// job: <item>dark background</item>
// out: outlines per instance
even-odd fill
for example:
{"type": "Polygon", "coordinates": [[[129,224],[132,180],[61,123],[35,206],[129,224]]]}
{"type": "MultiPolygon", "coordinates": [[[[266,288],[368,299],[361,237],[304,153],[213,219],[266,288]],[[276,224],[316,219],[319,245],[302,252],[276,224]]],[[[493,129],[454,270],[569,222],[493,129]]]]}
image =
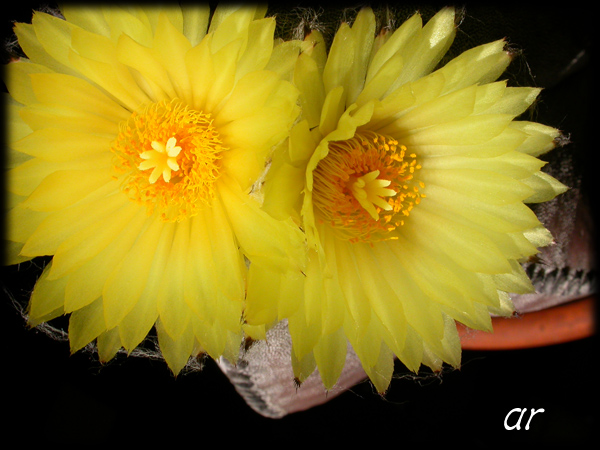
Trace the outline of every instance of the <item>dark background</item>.
{"type": "MultiPolygon", "coordinates": [[[[561,444],[588,442],[597,425],[597,349],[595,337],[553,346],[511,351],[464,351],[461,371],[445,371],[440,378],[406,378],[401,366],[386,398],[376,395],[367,381],[324,405],[277,420],[263,418],[249,408],[213,362],[207,360],[203,370],[174,378],[163,362],[131,357],[120,357],[103,367],[88,353],[69,354],[68,343],[56,341],[36,330],[28,330],[11,300],[24,304],[37,271],[27,265],[2,270],[0,353],[3,373],[2,408],[9,416],[1,421],[3,441],[15,436],[20,444],[72,443],[87,444],[157,443],[203,445],[230,443],[239,446],[253,444],[274,446],[292,443],[384,444],[395,447],[408,445],[444,446],[450,443],[475,447],[518,443],[561,444]],[[544,408],[546,412],[536,415],[529,430],[504,430],[504,416],[514,408],[544,408]]],[[[528,2],[466,4],[466,15],[455,42],[458,49],[505,37],[522,53],[508,71],[515,84],[545,87],[534,119],[569,132],[572,143],[559,151],[569,153],[588,193],[593,191],[597,140],[591,141],[596,94],[592,52],[595,31],[591,8],[570,1],[552,6],[528,2]],[[578,53],[583,55],[575,65],[568,66],[578,53]]],[[[29,21],[34,4],[20,3],[2,11],[2,38],[9,36],[12,20],[29,21]]],[[[439,5],[419,4],[424,16],[439,5]]],[[[288,7],[277,2],[273,9],[284,13],[288,7]]]]}

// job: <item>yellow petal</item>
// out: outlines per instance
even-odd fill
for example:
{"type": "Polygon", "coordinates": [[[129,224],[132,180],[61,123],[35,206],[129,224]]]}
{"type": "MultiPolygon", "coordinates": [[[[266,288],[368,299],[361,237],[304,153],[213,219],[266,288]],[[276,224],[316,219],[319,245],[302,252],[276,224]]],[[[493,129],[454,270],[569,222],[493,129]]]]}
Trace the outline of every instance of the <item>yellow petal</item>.
{"type": "Polygon", "coordinates": [[[47,316],[58,311],[58,315],[62,314],[63,310],[65,286],[67,282],[67,276],[56,280],[49,280],[48,277],[51,267],[51,262],[44,269],[40,277],[36,283],[32,293],[28,309],[28,320],[31,326],[35,326],[39,323],[39,319],[43,319],[47,316]]]}
{"type": "MultiPolygon", "coordinates": [[[[204,255],[206,264],[212,257],[216,272],[211,282],[216,283],[218,289],[236,308],[240,308],[240,302],[244,295],[245,263],[240,250],[240,244],[235,227],[231,226],[229,220],[231,212],[228,207],[236,207],[232,205],[223,206],[217,200],[205,218],[206,227],[203,231],[205,241],[210,245],[211,253],[204,255]]],[[[249,228],[255,218],[248,214],[245,218],[249,228]]],[[[238,321],[237,313],[231,320],[238,321]]],[[[222,321],[228,314],[223,314],[222,321]]]]}
{"type": "Polygon", "coordinates": [[[509,232],[522,231],[539,226],[539,221],[533,212],[526,206],[521,203],[510,203],[501,205],[491,204],[440,186],[434,185],[427,185],[427,202],[435,202],[436,208],[445,209],[453,213],[464,217],[480,225],[499,232],[509,232]]]}
{"type": "Polygon", "coordinates": [[[238,63],[236,78],[238,79],[251,72],[264,69],[268,62],[271,56],[273,47],[273,39],[275,28],[275,19],[272,17],[254,21],[250,23],[248,31],[248,40],[252,45],[247,46],[238,63]]]}
{"type": "Polygon", "coordinates": [[[296,313],[299,308],[302,301],[304,274],[301,272],[288,272],[282,278],[278,309],[278,319],[282,320],[296,313]]]}
{"type": "Polygon", "coordinates": [[[548,201],[560,194],[566,192],[569,188],[551,176],[543,172],[537,172],[529,178],[521,181],[535,191],[535,193],[523,201],[527,203],[538,203],[548,201]]]}
{"type": "MultiPolygon", "coordinates": [[[[223,163],[227,165],[227,171],[240,180],[244,180],[236,173],[249,171],[232,163],[228,160],[230,152],[239,151],[245,152],[242,156],[249,159],[254,155],[256,162],[262,170],[272,148],[286,138],[297,114],[297,108],[295,104],[295,93],[289,90],[285,86],[292,86],[287,85],[280,86],[284,88],[275,92],[282,102],[278,104],[268,104],[253,114],[240,118],[220,127],[219,131],[224,144],[231,150],[225,153],[223,163]]],[[[256,181],[257,173],[251,181],[256,181]]],[[[245,185],[246,180],[240,184],[245,185]]]]}
{"type": "MultiPolygon", "coordinates": [[[[120,339],[123,345],[128,351],[132,351],[147,335],[159,317],[157,306],[157,292],[160,284],[163,280],[165,262],[160,258],[161,254],[155,254],[146,281],[145,285],[140,296],[135,304],[131,309],[122,319],[118,327],[120,339]]],[[[114,259],[115,263],[121,259],[120,255],[114,259]]],[[[131,243],[126,247],[131,248],[131,243]]]]}
{"type": "Polygon", "coordinates": [[[97,338],[97,347],[99,360],[102,362],[107,362],[111,360],[117,353],[121,347],[121,342],[119,337],[118,328],[114,328],[100,334],[97,338]]]}
{"type": "Polygon", "coordinates": [[[212,55],[214,69],[216,74],[211,84],[207,86],[208,90],[206,100],[205,110],[209,111],[213,111],[217,109],[221,103],[229,94],[232,90],[236,79],[237,63],[241,51],[245,42],[241,38],[231,42],[212,55]]]}
{"type": "MultiPolygon", "coordinates": [[[[472,153],[468,156],[458,155],[444,156],[440,155],[435,158],[427,159],[426,164],[428,169],[474,169],[487,170],[503,174],[518,180],[522,180],[528,178],[533,174],[539,171],[546,163],[534,157],[523,153],[512,151],[508,151],[500,155],[489,158],[476,156],[472,153]]],[[[521,140],[515,140],[514,142],[506,141],[508,150],[521,140]]]]}
{"type": "MultiPolygon", "coordinates": [[[[518,87],[511,87],[503,90],[503,96],[496,101],[492,102],[493,107],[485,109],[486,113],[491,114],[500,113],[511,114],[516,117],[523,113],[532,105],[539,95],[542,90],[538,88],[518,87]]],[[[485,86],[495,86],[502,83],[492,83],[485,86]]]]}
{"type": "Polygon", "coordinates": [[[116,136],[118,129],[117,123],[113,120],[106,119],[90,113],[75,109],[46,104],[35,104],[22,109],[21,116],[25,122],[34,130],[45,128],[54,128],[70,130],[78,130],[79,132],[109,136],[116,136]]]}
{"type": "Polygon", "coordinates": [[[246,324],[243,324],[242,327],[245,338],[249,338],[253,340],[266,340],[266,333],[267,331],[265,325],[254,326],[246,324]]]}
{"type": "Polygon", "coordinates": [[[324,279],[326,275],[321,265],[315,252],[309,252],[307,260],[307,265],[304,272],[306,277],[304,287],[304,303],[300,312],[305,315],[302,322],[302,326],[310,330],[312,334],[316,334],[315,343],[322,333],[323,327],[323,318],[326,314],[326,308],[322,306],[326,301],[324,298],[326,294],[325,292],[324,279]]]}
{"type": "Polygon", "coordinates": [[[70,170],[61,170],[54,172],[49,175],[41,182],[39,186],[27,199],[24,203],[25,206],[39,211],[55,211],[63,209],[70,206],[111,182],[110,171],[106,168],[101,169],[85,170],[68,171],[70,170]]]}
{"type": "Polygon", "coordinates": [[[294,72],[294,83],[298,88],[300,92],[300,100],[302,108],[302,117],[307,121],[310,128],[312,128],[320,123],[321,119],[321,111],[325,97],[324,87],[319,69],[315,60],[305,54],[300,54],[297,61],[294,72]]]}
{"type": "MultiPolygon", "coordinates": [[[[284,220],[289,217],[297,218],[301,207],[302,197],[302,192],[305,176],[305,171],[303,167],[296,167],[288,162],[288,158],[284,156],[278,158],[274,158],[265,177],[265,182],[263,188],[264,199],[262,209],[277,220],[284,220]]],[[[283,145],[277,151],[287,154],[287,146],[283,145]]]]}
{"type": "Polygon", "coordinates": [[[189,220],[176,224],[172,239],[164,239],[164,248],[159,247],[155,256],[156,260],[162,260],[161,281],[156,292],[157,300],[157,307],[163,328],[173,340],[177,340],[186,329],[191,312],[184,299],[183,292],[189,239],[189,220]]]}
{"type": "Polygon", "coordinates": [[[158,61],[165,67],[177,97],[187,102],[191,100],[190,82],[187,73],[185,62],[185,56],[191,45],[187,38],[168,20],[166,14],[162,13],[159,17],[159,21],[155,33],[153,47],[153,51],[158,61]]]}
{"type": "Polygon", "coordinates": [[[365,370],[376,389],[378,393],[382,394],[386,392],[390,383],[394,370],[394,358],[392,353],[382,341],[382,349],[379,354],[379,359],[373,367],[365,368],[365,370]]]}
{"type": "Polygon", "coordinates": [[[248,273],[247,290],[246,307],[244,313],[247,324],[269,324],[273,323],[277,320],[278,314],[277,308],[279,301],[282,278],[279,273],[251,264],[248,273]]]}
{"type": "Polygon", "coordinates": [[[351,320],[346,320],[344,326],[344,330],[348,340],[357,356],[359,357],[361,364],[365,370],[376,365],[380,357],[380,352],[384,347],[387,348],[384,342],[384,336],[387,332],[378,319],[374,316],[374,320],[370,321],[367,326],[361,327],[351,320]]]}
{"type": "Polygon", "coordinates": [[[12,144],[14,149],[29,155],[37,157],[47,161],[56,162],[64,162],[100,153],[107,153],[111,143],[111,138],[107,137],[66,130],[62,130],[54,128],[46,128],[35,131],[24,138],[12,144]]]}
{"type": "MultiPolygon", "coordinates": [[[[430,156],[452,156],[459,155],[471,157],[477,159],[495,157],[519,149],[527,138],[526,134],[509,126],[496,136],[489,140],[474,144],[463,145],[459,143],[445,145],[441,143],[433,144],[422,143],[412,145],[410,149],[424,158],[430,156]]],[[[436,160],[430,159],[427,163],[431,162],[435,163],[436,160]]]]}
{"type": "MultiPolygon", "coordinates": [[[[195,255],[189,259],[185,280],[184,293],[186,303],[199,319],[208,326],[217,330],[221,327],[239,334],[242,315],[242,304],[245,294],[245,280],[246,266],[233,232],[226,224],[226,217],[221,206],[217,203],[214,207],[194,217],[190,237],[190,255],[195,255]]],[[[226,341],[223,334],[223,339],[218,341],[222,343],[226,341]]],[[[209,344],[213,349],[216,343],[209,344]]],[[[199,332],[194,324],[195,333],[199,332]]]]}
{"type": "Polygon", "coordinates": [[[336,239],[335,244],[335,249],[338,268],[338,276],[340,280],[341,287],[344,292],[346,305],[351,316],[359,331],[365,331],[371,320],[371,311],[369,303],[364,300],[368,297],[364,290],[362,281],[355,254],[352,248],[352,244],[336,239]]]}
{"type": "Polygon", "coordinates": [[[64,73],[69,71],[69,69],[52,57],[48,53],[40,43],[33,25],[24,23],[16,23],[14,27],[14,32],[18,39],[19,45],[30,61],[34,63],[47,68],[51,71],[55,71],[64,73]]]}
{"type": "Polygon", "coordinates": [[[423,361],[423,340],[419,334],[411,326],[407,326],[405,345],[401,352],[397,353],[396,354],[399,360],[410,370],[417,373],[423,361]]]}
{"type": "MultiPolygon", "coordinates": [[[[184,297],[185,301],[195,314],[205,321],[209,321],[217,316],[215,310],[223,295],[220,291],[217,279],[217,269],[215,263],[217,256],[212,254],[211,237],[207,232],[209,224],[204,217],[204,212],[191,218],[191,229],[189,245],[189,255],[195,255],[195,257],[189,257],[188,265],[185,272],[184,297]]],[[[236,286],[240,279],[234,278],[236,286]]]]}
{"type": "MultiPolygon", "coordinates": [[[[145,210],[139,208],[135,216],[127,224],[102,251],[90,258],[70,274],[65,291],[65,310],[71,311],[81,308],[102,295],[103,288],[110,274],[131,248],[142,231],[143,226],[147,219],[145,210]]],[[[104,226],[105,221],[96,221],[104,226]]]]}
{"type": "Polygon", "coordinates": [[[519,130],[526,133],[528,139],[517,149],[522,152],[534,156],[538,156],[551,150],[556,147],[556,141],[560,136],[560,132],[554,128],[537,123],[524,121],[515,121],[510,124],[511,128],[519,130]]]}
{"type": "Polygon", "coordinates": [[[117,325],[128,314],[138,301],[145,288],[156,251],[162,238],[167,239],[168,233],[164,232],[165,224],[161,221],[155,220],[150,222],[148,227],[138,239],[120,263],[116,265],[112,273],[107,280],[103,289],[104,311],[107,328],[111,328],[117,325]]]}
{"type": "Polygon", "coordinates": [[[201,111],[205,109],[206,101],[215,76],[215,67],[210,49],[210,36],[206,36],[199,44],[188,51],[185,57],[187,69],[187,74],[189,78],[192,92],[192,99],[189,106],[201,111]]]}
{"type": "Polygon", "coordinates": [[[335,245],[332,239],[326,239],[324,242],[324,249],[326,257],[326,265],[327,263],[326,275],[323,280],[324,292],[325,296],[322,296],[322,328],[324,334],[329,334],[334,332],[343,326],[347,310],[346,305],[345,293],[341,286],[341,279],[339,275],[337,256],[335,252],[335,245]]]}
{"type": "Polygon", "coordinates": [[[404,231],[409,239],[427,246],[436,248],[451,257],[460,265],[475,272],[488,273],[503,273],[511,270],[506,258],[492,241],[481,233],[472,228],[444,218],[431,212],[425,208],[426,203],[422,202],[417,209],[413,210],[410,215],[411,223],[410,229],[406,226],[404,231]],[[459,255],[455,252],[458,248],[462,249],[459,255]]]}
{"type": "Polygon", "coordinates": [[[354,103],[363,87],[368,65],[371,55],[375,34],[375,16],[370,8],[366,7],[360,10],[355,19],[351,29],[355,52],[353,63],[348,75],[347,92],[347,103],[354,103]]]}
{"type": "Polygon", "coordinates": [[[370,100],[375,99],[382,99],[389,90],[391,85],[398,77],[403,67],[403,58],[401,54],[396,54],[387,61],[385,63],[372,78],[368,83],[365,83],[364,88],[357,97],[356,102],[357,104],[361,105],[370,100]]]}
{"type": "Polygon", "coordinates": [[[320,324],[309,326],[306,323],[306,315],[305,311],[300,310],[295,314],[288,318],[288,325],[291,337],[292,337],[292,347],[293,357],[299,362],[310,365],[310,359],[305,361],[306,355],[312,355],[312,350],[320,338],[321,331],[320,324]]]}
{"type": "Polygon", "coordinates": [[[203,350],[215,360],[227,354],[226,359],[235,364],[237,361],[237,354],[239,350],[241,342],[241,336],[233,334],[218,322],[211,324],[198,320],[195,316],[191,316],[191,326],[193,329],[193,333],[203,350]],[[232,343],[237,338],[235,355],[231,351],[232,343]]]}
{"type": "Polygon", "coordinates": [[[291,272],[284,274],[251,263],[248,271],[246,305],[244,311],[244,317],[247,324],[272,324],[279,320],[292,316],[298,309],[302,300],[304,274],[291,272]]]}
{"type": "MultiPolygon", "coordinates": [[[[477,312],[472,305],[472,301],[486,302],[485,292],[481,282],[475,274],[462,267],[451,258],[438,252],[432,253],[426,248],[421,248],[418,244],[401,236],[394,245],[390,245],[390,249],[396,256],[400,262],[401,266],[429,298],[441,305],[450,307],[456,310],[465,312],[467,316],[477,316],[477,312]]],[[[489,315],[486,310],[486,316],[489,320],[489,315]]]]}
{"type": "Polygon", "coordinates": [[[107,155],[103,154],[92,155],[73,161],[56,163],[34,158],[28,160],[12,169],[7,172],[8,188],[14,194],[25,197],[30,195],[42,182],[46,177],[59,170],[76,170],[97,168],[103,159],[108,160],[107,155]]]}
{"type": "Polygon", "coordinates": [[[209,29],[209,33],[214,33],[214,38],[212,44],[212,51],[215,52],[236,39],[247,37],[248,28],[253,20],[264,18],[265,11],[264,7],[249,5],[242,7],[239,5],[224,5],[217,6],[211,21],[209,29]]]}
{"type": "Polygon", "coordinates": [[[237,188],[233,181],[220,183],[220,194],[231,225],[243,251],[251,262],[271,267],[275,270],[285,271],[291,268],[300,268],[304,261],[303,245],[304,237],[300,230],[291,220],[279,221],[272,218],[265,212],[261,210],[257,202],[237,188]]]}
{"type": "Polygon", "coordinates": [[[510,54],[505,49],[506,42],[502,39],[467,50],[437,71],[445,77],[445,92],[448,92],[475,84],[484,84],[494,81],[505,71],[511,60],[510,54]]]}
{"type": "Polygon", "coordinates": [[[419,174],[422,180],[426,185],[430,184],[439,186],[443,186],[447,188],[481,200],[493,204],[501,204],[512,203],[522,201],[530,196],[534,193],[533,189],[521,182],[500,173],[477,169],[455,169],[451,170],[433,169],[424,170],[419,174]]]}
{"type": "Polygon", "coordinates": [[[510,261],[512,269],[511,273],[493,275],[493,279],[500,290],[516,294],[528,294],[536,292],[533,285],[521,265],[515,261],[510,261]]]}
{"type": "Polygon", "coordinates": [[[169,334],[165,331],[160,319],[156,325],[159,344],[161,352],[172,372],[176,375],[185,367],[191,355],[194,348],[194,333],[190,324],[183,332],[178,339],[172,339],[169,334]]]}
{"type": "Polygon", "coordinates": [[[76,26],[55,16],[37,11],[32,18],[32,25],[39,42],[46,52],[60,64],[65,67],[69,67],[69,55],[71,40],[71,33],[76,26]]]}
{"type": "Polygon", "coordinates": [[[312,352],[307,353],[304,357],[298,358],[294,352],[292,352],[291,359],[292,367],[295,379],[299,382],[302,383],[315,371],[316,367],[316,362],[314,356],[312,352]]]}
{"type": "Polygon", "coordinates": [[[379,132],[383,134],[392,134],[401,142],[408,147],[424,144],[433,145],[443,144],[450,145],[460,144],[465,145],[469,145],[481,143],[491,139],[501,133],[508,125],[511,121],[513,117],[506,115],[484,115],[480,116],[471,116],[426,128],[422,128],[415,130],[403,127],[402,117],[392,124],[380,129],[379,132]]]}
{"type": "Polygon", "coordinates": [[[8,265],[12,265],[19,264],[23,262],[28,261],[32,259],[32,257],[20,255],[21,250],[23,246],[23,243],[13,241],[5,239],[3,242],[5,251],[4,256],[4,264],[8,265]]]}
{"type": "Polygon", "coordinates": [[[57,249],[53,259],[53,268],[49,278],[57,278],[73,272],[83,264],[97,255],[114,241],[120,234],[124,232],[125,228],[131,226],[131,222],[134,216],[138,214],[139,210],[137,206],[131,204],[124,197],[125,205],[111,214],[109,220],[98,221],[93,223],[74,234],[61,243],[57,249]]]}
{"type": "Polygon", "coordinates": [[[29,210],[29,209],[22,206],[22,204],[17,204],[16,206],[7,212],[6,221],[5,238],[12,241],[22,243],[26,242],[27,240],[44,219],[48,216],[48,213],[29,210]]]}
{"type": "Polygon", "coordinates": [[[383,98],[381,102],[377,102],[370,125],[373,130],[379,130],[395,121],[401,115],[409,110],[436,98],[440,96],[444,88],[445,80],[443,75],[434,73],[413,82],[405,84],[383,98]]]}
{"type": "Polygon", "coordinates": [[[136,82],[134,77],[130,70],[118,61],[117,54],[117,46],[110,39],[83,30],[75,29],[72,35],[72,43],[73,51],[69,54],[71,64],[76,70],[109,93],[121,104],[130,111],[134,111],[148,102],[148,96],[136,82]]]}
{"type": "Polygon", "coordinates": [[[140,44],[127,35],[120,35],[117,47],[117,57],[119,62],[135,70],[141,75],[142,79],[152,87],[152,97],[154,101],[178,97],[166,68],[159,63],[153,54],[152,50],[140,44]]]}
{"type": "Polygon", "coordinates": [[[196,46],[205,36],[208,28],[210,13],[210,9],[209,5],[198,5],[182,4],[181,7],[183,15],[183,33],[190,42],[192,46],[196,46]]]}
{"type": "Polygon", "coordinates": [[[347,342],[341,327],[338,331],[322,336],[319,342],[315,347],[313,352],[321,378],[326,389],[332,389],[340,376],[345,364],[346,356],[347,342]]]}
{"type": "Polygon", "coordinates": [[[246,75],[238,81],[230,96],[215,118],[215,126],[219,127],[232,121],[243,118],[254,113],[261,108],[266,102],[268,97],[279,82],[277,75],[273,72],[265,71],[255,71],[246,75]]]}
{"type": "Polygon", "coordinates": [[[287,41],[283,42],[277,42],[272,52],[271,57],[264,69],[277,73],[280,77],[282,79],[291,81],[292,74],[301,49],[302,43],[298,41],[287,41]]]}
{"type": "MultiPolygon", "coordinates": [[[[387,39],[384,44],[377,48],[372,57],[366,76],[366,84],[370,83],[372,80],[382,69],[384,65],[389,65],[389,61],[397,55],[401,59],[403,59],[404,50],[409,42],[419,33],[422,27],[422,20],[420,14],[415,14],[407,20],[397,29],[390,35],[386,35],[387,39]]],[[[386,87],[389,89],[389,85],[386,87]]]]}
{"type": "Polygon", "coordinates": [[[68,329],[71,353],[74,353],[88,344],[106,330],[106,326],[104,321],[102,301],[100,298],[86,306],[71,313],[69,320],[69,325],[68,329]]]}
{"type": "Polygon", "coordinates": [[[312,30],[310,34],[305,39],[303,43],[303,51],[313,59],[317,66],[318,73],[322,75],[325,66],[327,61],[327,53],[325,39],[322,33],[317,30],[312,30]]]}
{"type": "Polygon", "coordinates": [[[388,283],[390,287],[394,292],[396,300],[402,303],[402,311],[407,323],[411,325],[422,338],[427,341],[435,342],[441,339],[443,334],[443,326],[439,306],[434,302],[421,290],[408,273],[397,269],[400,265],[399,260],[388,246],[378,245],[368,252],[373,260],[380,261],[381,279],[388,283]]]}
{"type": "Polygon", "coordinates": [[[345,106],[344,101],[345,92],[343,86],[338,86],[330,90],[329,90],[323,104],[319,126],[320,133],[325,136],[335,130],[338,126],[338,122],[344,111],[345,106]]]}
{"type": "Polygon", "coordinates": [[[123,34],[127,35],[144,45],[148,45],[151,40],[151,31],[150,24],[146,15],[141,11],[134,9],[129,11],[118,6],[110,5],[101,9],[101,12],[105,19],[109,30],[108,36],[111,40],[115,41],[123,34]]]}
{"type": "Polygon", "coordinates": [[[554,242],[552,235],[549,230],[542,226],[540,226],[533,229],[525,231],[523,234],[525,238],[529,241],[536,247],[544,247],[554,242]]]}
{"type": "Polygon", "coordinates": [[[60,244],[67,238],[95,221],[104,220],[116,209],[122,205],[122,196],[108,195],[103,191],[99,196],[90,196],[83,201],[69,208],[50,214],[43,220],[35,231],[29,238],[23,250],[23,254],[34,256],[49,255],[53,255],[60,244]],[[91,209],[90,205],[95,205],[91,209]]]}
{"type": "Polygon", "coordinates": [[[440,341],[432,342],[424,342],[424,362],[426,365],[425,359],[426,353],[429,348],[433,349],[433,351],[437,358],[442,360],[434,366],[430,365],[432,369],[437,371],[441,370],[442,361],[447,363],[456,368],[460,368],[461,358],[461,342],[457,330],[455,322],[453,319],[444,314],[443,316],[444,322],[444,336],[440,341]]]}
{"type": "Polygon", "coordinates": [[[98,116],[103,119],[110,121],[116,124],[129,118],[130,112],[125,109],[105,94],[88,82],[80,78],[62,74],[50,74],[40,73],[31,75],[31,82],[32,88],[39,102],[64,106],[66,108],[73,109],[98,116]]]}
{"type": "Polygon", "coordinates": [[[81,5],[63,4],[61,7],[61,12],[67,21],[81,28],[109,37],[110,35],[110,31],[103,14],[99,14],[96,10],[81,5]]]}
{"type": "Polygon", "coordinates": [[[289,159],[291,164],[298,167],[303,167],[309,159],[318,143],[315,139],[313,133],[311,132],[309,123],[306,119],[297,123],[290,131],[289,144],[289,159]]]}
{"type": "MultiPolygon", "coordinates": [[[[32,129],[24,122],[20,116],[20,113],[23,107],[13,99],[6,94],[4,94],[2,98],[5,102],[5,117],[7,129],[6,130],[6,138],[8,145],[25,137],[32,132],[32,129]]],[[[10,169],[23,162],[24,162],[23,158],[28,159],[30,158],[18,152],[7,152],[6,164],[6,168],[10,169]]]]}
{"type": "Polygon", "coordinates": [[[156,289],[156,284],[149,278],[147,286],[144,292],[140,297],[138,301],[128,314],[122,319],[118,327],[119,340],[124,348],[129,352],[133,351],[148,335],[158,318],[158,312],[156,306],[156,301],[153,289],[156,289]]]}
{"type": "Polygon", "coordinates": [[[327,60],[323,72],[323,82],[326,95],[336,88],[343,88],[343,101],[345,101],[347,92],[344,92],[347,87],[348,78],[354,61],[355,45],[352,35],[351,29],[347,23],[342,23],[335,36],[330,48],[327,60]]]}
{"type": "Polygon", "coordinates": [[[462,119],[472,114],[474,109],[477,91],[477,86],[472,86],[467,88],[439,97],[412,109],[405,114],[400,116],[397,122],[399,126],[406,130],[411,130],[434,126],[462,119]]]}
{"type": "Polygon", "coordinates": [[[359,270],[362,276],[363,286],[373,313],[377,316],[392,338],[394,342],[387,342],[391,349],[396,353],[403,347],[406,337],[406,320],[402,304],[399,300],[393,301],[389,299],[398,299],[398,292],[394,292],[393,288],[383,277],[374,262],[370,253],[369,249],[365,248],[365,244],[360,243],[355,246],[354,251],[359,270]]]}
{"type": "Polygon", "coordinates": [[[39,102],[33,91],[30,75],[38,73],[52,73],[51,69],[43,65],[31,63],[26,58],[6,65],[3,75],[8,91],[14,100],[25,105],[33,104],[39,102]]]}
{"type": "Polygon", "coordinates": [[[456,32],[454,8],[444,8],[437,13],[434,17],[430,19],[417,36],[408,43],[404,51],[406,55],[410,55],[410,58],[405,58],[405,63],[400,76],[390,88],[392,91],[396,87],[408,82],[413,81],[431,72],[446,52],[452,43],[456,32]]]}

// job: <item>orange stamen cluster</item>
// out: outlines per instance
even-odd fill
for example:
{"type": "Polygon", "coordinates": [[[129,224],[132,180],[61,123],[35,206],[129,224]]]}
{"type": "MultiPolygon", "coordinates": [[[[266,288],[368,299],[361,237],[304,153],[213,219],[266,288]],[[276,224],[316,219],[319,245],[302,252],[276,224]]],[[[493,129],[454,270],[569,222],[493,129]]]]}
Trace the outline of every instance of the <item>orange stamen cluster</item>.
{"type": "Polygon", "coordinates": [[[392,231],[404,224],[414,206],[418,204],[425,195],[419,191],[425,186],[422,182],[415,180],[414,175],[421,167],[417,162],[415,154],[408,154],[405,146],[400,146],[395,139],[369,131],[359,131],[350,140],[330,142],[328,155],[320,161],[314,172],[313,200],[319,219],[331,225],[339,236],[352,242],[364,241],[368,242],[394,238],[392,231]]]}
{"type": "Polygon", "coordinates": [[[118,177],[122,179],[122,189],[132,200],[146,205],[148,214],[158,211],[164,221],[179,221],[197,214],[201,206],[211,204],[215,191],[215,183],[220,173],[222,153],[224,150],[217,131],[213,126],[210,115],[195,111],[177,101],[162,101],[150,105],[140,113],[134,112],[128,121],[121,124],[120,131],[111,148],[115,155],[114,166],[118,177]]]}

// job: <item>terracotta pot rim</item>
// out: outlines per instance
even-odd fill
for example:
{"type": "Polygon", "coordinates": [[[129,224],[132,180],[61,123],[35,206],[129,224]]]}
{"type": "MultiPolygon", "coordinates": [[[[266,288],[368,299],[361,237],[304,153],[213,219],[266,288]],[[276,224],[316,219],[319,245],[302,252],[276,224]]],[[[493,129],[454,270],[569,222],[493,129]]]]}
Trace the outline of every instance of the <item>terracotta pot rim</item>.
{"type": "Polygon", "coordinates": [[[461,324],[457,324],[463,350],[501,350],[531,348],[564,343],[589,337],[595,334],[595,306],[596,296],[592,295],[569,303],[538,311],[527,313],[510,318],[492,317],[493,332],[487,332],[469,329],[461,324]]]}

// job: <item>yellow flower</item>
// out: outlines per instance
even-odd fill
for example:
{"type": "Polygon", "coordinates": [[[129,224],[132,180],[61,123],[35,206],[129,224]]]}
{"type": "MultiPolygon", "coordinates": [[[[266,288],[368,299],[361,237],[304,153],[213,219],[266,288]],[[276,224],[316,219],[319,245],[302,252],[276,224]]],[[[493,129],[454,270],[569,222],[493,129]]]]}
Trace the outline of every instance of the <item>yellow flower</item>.
{"type": "Polygon", "coordinates": [[[31,326],[70,312],[69,333],[72,352],[96,339],[101,360],[110,360],[121,347],[131,352],[155,326],[161,351],[172,371],[178,373],[191,356],[203,351],[215,358],[223,355],[235,361],[243,334],[242,323],[246,284],[246,258],[253,264],[285,272],[303,256],[304,235],[292,221],[273,220],[250,193],[261,175],[271,148],[285,138],[299,111],[297,90],[289,81],[299,44],[274,41],[275,19],[264,17],[266,9],[254,7],[218,7],[211,18],[208,6],[131,8],[65,6],[62,18],[36,11],[30,24],[16,24],[15,32],[26,57],[7,66],[10,157],[8,231],[8,262],[13,264],[47,254],[53,256],[32,292],[28,313],[31,326]]]}
{"type": "MultiPolygon", "coordinates": [[[[334,38],[328,56],[321,33],[314,31],[305,39],[313,45],[299,56],[293,75],[304,111],[290,133],[289,146],[275,155],[265,181],[264,208],[277,218],[292,217],[305,229],[309,249],[305,277],[280,277],[276,283],[286,287],[285,295],[275,299],[249,295],[246,316],[248,323],[266,323],[287,318],[293,345],[291,358],[296,377],[302,382],[316,367],[326,388],[334,386],[344,365],[348,341],[379,392],[387,390],[392,374],[395,354],[409,370],[418,371],[422,363],[438,371],[444,362],[458,367],[461,353],[455,320],[475,329],[491,330],[490,313],[509,316],[513,310],[509,294],[529,292],[532,287],[520,264],[553,239],[525,203],[547,201],[567,188],[539,170],[545,164],[535,157],[554,147],[559,131],[537,123],[514,120],[534,102],[540,89],[509,87],[498,79],[512,59],[502,40],[468,50],[444,66],[432,72],[450,46],[456,31],[454,9],[443,9],[425,25],[417,14],[392,33],[384,30],[376,36],[374,12],[367,8],[360,10],[352,26],[343,23],[334,38]]],[[[276,275],[251,267],[249,282],[266,290],[267,281],[276,275]]]]}

